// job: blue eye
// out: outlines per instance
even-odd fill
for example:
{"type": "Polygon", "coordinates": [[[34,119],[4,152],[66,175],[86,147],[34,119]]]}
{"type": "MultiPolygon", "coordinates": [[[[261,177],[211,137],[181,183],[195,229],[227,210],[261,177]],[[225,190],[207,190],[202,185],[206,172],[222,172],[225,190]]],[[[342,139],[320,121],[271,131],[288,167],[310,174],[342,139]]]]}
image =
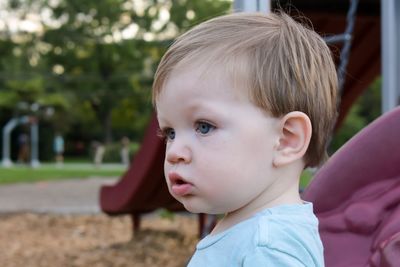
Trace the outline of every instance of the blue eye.
{"type": "Polygon", "coordinates": [[[169,129],[167,129],[166,134],[167,139],[170,140],[174,140],[175,138],[175,130],[171,128],[169,129]]]}
{"type": "Polygon", "coordinates": [[[175,130],[172,128],[167,128],[160,130],[158,135],[164,139],[166,140],[164,141],[171,141],[175,139],[175,130]]]}
{"type": "Polygon", "coordinates": [[[214,129],[215,129],[215,126],[212,125],[206,122],[198,122],[196,125],[196,131],[203,135],[207,134],[214,129]]]}

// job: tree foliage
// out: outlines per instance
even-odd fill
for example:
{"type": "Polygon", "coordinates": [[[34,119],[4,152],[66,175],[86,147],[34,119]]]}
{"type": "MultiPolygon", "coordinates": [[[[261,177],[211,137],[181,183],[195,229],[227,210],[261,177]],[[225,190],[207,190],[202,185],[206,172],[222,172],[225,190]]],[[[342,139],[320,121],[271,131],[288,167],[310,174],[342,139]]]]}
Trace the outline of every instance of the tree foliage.
{"type": "Polygon", "coordinates": [[[381,115],[381,78],[377,78],[367,89],[360,97],[352,107],[343,124],[335,134],[331,143],[330,147],[330,151],[333,153],[349,140],[352,137],[370,123],[381,115]]]}
{"type": "Polygon", "coordinates": [[[153,74],[160,59],[167,47],[177,35],[198,22],[228,12],[232,1],[222,0],[152,0],[146,1],[118,0],[13,0],[8,2],[9,17],[18,18],[18,26],[14,27],[6,20],[0,34],[0,52],[4,55],[0,60],[0,120],[2,124],[13,115],[23,113],[32,113],[31,105],[39,105],[43,111],[48,107],[52,107],[54,114],[48,121],[53,131],[60,131],[72,139],[80,139],[84,140],[101,139],[107,143],[126,135],[136,140],[140,138],[152,111],[150,95],[153,74]],[[34,23],[33,29],[24,29],[23,23],[34,23]]]}

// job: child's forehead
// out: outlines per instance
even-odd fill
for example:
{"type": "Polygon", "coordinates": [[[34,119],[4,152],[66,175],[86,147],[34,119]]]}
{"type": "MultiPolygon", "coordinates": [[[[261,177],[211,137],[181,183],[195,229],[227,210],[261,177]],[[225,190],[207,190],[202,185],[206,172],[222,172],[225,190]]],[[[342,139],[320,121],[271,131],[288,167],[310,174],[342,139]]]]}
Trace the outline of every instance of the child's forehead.
{"type": "Polygon", "coordinates": [[[230,91],[231,94],[239,94],[243,95],[245,93],[248,97],[248,85],[244,78],[238,78],[242,76],[237,73],[222,63],[217,61],[212,64],[208,64],[204,62],[191,62],[187,64],[181,64],[174,68],[167,79],[167,84],[172,81],[175,83],[187,82],[186,83],[196,87],[200,90],[206,90],[218,87],[223,87],[230,91]]]}
{"type": "Polygon", "coordinates": [[[218,47],[214,47],[207,50],[199,50],[188,53],[178,61],[168,67],[163,80],[162,84],[158,87],[157,92],[154,96],[155,105],[157,106],[162,96],[170,93],[174,94],[178,91],[173,88],[182,86],[183,83],[189,88],[196,88],[201,91],[206,90],[213,90],[208,87],[214,87],[219,85],[226,88],[228,93],[236,97],[248,100],[253,99],[252,95],[251,86],[250,68],[247,60],[241,56],[237,55],[229,55],[218,47]]]}
{"type": "Polygon", "coordinates": [[[170,73],[169,78],[177,76],[181,73],[186,72],[189,70],[193,76],[201,80],[212,80],[217,83],[223,80],[229,82],[232,90],[249,91],[251,81],[249,64],[246,59],[242,56],[237,55],[236,57],[226,57],[218,52],[218,50],[214,50],[207,53],[193,55],[189,55],[181,60],[178,64],[176,64],[170,73]]]}
{"type": "Polygon", "coordinates": [[[235,84],[232,75],[229,74],[224,66],[220,64],[207,65],[202,62],[191,62],[190,64],[180,65],[172,70],[166,80],[157,100],[162,100],[166,95],[167,97],[180,98],[185,97],[190,99],[196,97],[205,98],[203,97],[214,98],[223,96],[227,99],[235,100],[250,100],[249,91],[246,86],[239,86],[235,84]]]}

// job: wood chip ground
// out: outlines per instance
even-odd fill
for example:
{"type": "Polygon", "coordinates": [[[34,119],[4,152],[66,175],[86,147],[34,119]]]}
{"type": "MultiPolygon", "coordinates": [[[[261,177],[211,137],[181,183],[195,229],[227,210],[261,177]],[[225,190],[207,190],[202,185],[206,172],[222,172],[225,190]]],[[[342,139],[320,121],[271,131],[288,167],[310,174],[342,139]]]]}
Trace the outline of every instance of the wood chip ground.
{"type": "Polygon", "coordinates": [[[0,267],[81,267],[85,266],[92,267],[148,267],[152,266],[171,267],[178,267],[185,266],[193,251],[197,242],[197,217],[182,215],[176,215],[173,219],[163,218],[155,215],[144,218],[142,224],[142,230],[132,237],[131,222],[129,216],[115,217],[109,217],[103,214],[89,215],[63,215],[45,214],[18,213],[16,214],[0,214],[0,267]]]}

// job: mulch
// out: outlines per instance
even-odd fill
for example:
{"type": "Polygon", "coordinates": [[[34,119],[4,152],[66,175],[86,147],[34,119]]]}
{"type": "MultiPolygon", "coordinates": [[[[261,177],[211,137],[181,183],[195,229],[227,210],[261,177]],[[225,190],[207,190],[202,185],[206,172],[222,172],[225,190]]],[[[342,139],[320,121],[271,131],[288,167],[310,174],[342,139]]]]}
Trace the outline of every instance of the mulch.
{"type": "Polygon", "coordinates": [[[110,217],[104,214],[84,215],[67,215],[22,213],[0,214],[0,267],[46,267],[51,266],[64,267],[80,267],[84,266],[95,267],[143,267],[147,266],[180,267],[186,265],[198,241],[197,236],[197,220],[196,216],[176,215],[172,218],[162,218],[156,214],[143,218],[141,231],[132,235],[130,216],[110,217]]]}

